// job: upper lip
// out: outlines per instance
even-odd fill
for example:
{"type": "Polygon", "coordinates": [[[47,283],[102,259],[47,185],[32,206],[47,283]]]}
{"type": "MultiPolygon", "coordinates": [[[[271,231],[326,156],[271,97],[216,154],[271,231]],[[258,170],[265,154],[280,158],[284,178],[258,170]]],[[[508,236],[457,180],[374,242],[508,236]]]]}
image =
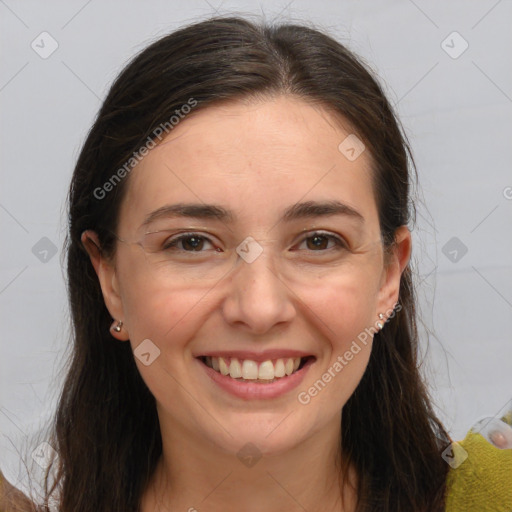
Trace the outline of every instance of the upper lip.
{"type": "Polygon", "coordinates": [[[235,358],[243,360],[251,360],[257,362],[263,362],[269,360],[283,359],[287,358],[308,357],[315,357],[310,353],[298,350],[282,349],[271,349],[259,352],[243,350],[212,350],[196,354],[194,357],[212,357],[235,358]]]}

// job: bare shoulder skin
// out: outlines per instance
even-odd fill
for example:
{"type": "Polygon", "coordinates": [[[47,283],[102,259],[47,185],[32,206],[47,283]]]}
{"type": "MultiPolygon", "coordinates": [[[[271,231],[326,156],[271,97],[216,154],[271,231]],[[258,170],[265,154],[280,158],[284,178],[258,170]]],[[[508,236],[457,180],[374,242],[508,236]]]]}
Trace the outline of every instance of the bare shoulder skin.
{"type": "Polygon", "coordinates": [[[32,501],[28,499],[26,495],[7,481],[2,473],[0,471],[0,512],[31,512],[36,510],[32,501]]]}

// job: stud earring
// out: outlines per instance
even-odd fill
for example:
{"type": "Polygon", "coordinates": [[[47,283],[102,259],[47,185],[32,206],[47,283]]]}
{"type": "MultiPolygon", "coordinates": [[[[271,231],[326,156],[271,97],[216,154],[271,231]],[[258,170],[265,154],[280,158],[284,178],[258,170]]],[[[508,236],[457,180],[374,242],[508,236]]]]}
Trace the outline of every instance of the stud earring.
{"type": "Polygon", "coordinates": [[[123,326],[123,322],[121,321],[114,321],[111,327],[111,329],[118,333],[121,332],[122,326],[123,326]]]}
{"type": "MultiPolygon", "coordinates": [[[[379,331],[382,330],[383,326],[383,323],[381,322],[377,322],[376,326],[377,325],[379,329],[379,331]]],[[[384,315],[381,313],[380,312],[378,316],[380,320],[382,320],[384,319],[384,315]]]]}

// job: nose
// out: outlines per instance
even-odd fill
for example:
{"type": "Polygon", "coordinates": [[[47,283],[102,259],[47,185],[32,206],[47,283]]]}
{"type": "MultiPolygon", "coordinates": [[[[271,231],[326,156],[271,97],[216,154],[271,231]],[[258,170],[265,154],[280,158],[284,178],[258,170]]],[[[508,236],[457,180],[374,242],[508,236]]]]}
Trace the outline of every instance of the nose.
{"type": "Polygon", "coordinates": [[[296,316],[296,309],[293,303],[293,293],[287,286],[280,276],[272,258],[271,251],[267,249],[254,261],[249,263],[241,258],[237,261],[237,266],[229,278],[226,295],[222,305],[222,311],[224,318],[229,324],[238,326],[253,334],[264,334],[272,330],[274,326],[278,325],[282,326],[290,322],[296,316]]]}

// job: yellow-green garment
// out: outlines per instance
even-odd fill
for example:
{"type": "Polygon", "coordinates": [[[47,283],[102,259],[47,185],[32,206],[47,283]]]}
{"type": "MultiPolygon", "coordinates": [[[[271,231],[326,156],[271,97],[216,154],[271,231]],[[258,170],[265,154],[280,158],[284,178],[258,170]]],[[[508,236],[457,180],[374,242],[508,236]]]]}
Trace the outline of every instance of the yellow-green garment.
{"type": "Polygon", "coordinates": [[[464,440],[458,443],[467,453],[467,457],[458,467],[450,469],[447,480],[446,512],[512,512],[512,449],[499,449],[486,440],[481,434],[470,431],[466,436],[464,440]]]}

